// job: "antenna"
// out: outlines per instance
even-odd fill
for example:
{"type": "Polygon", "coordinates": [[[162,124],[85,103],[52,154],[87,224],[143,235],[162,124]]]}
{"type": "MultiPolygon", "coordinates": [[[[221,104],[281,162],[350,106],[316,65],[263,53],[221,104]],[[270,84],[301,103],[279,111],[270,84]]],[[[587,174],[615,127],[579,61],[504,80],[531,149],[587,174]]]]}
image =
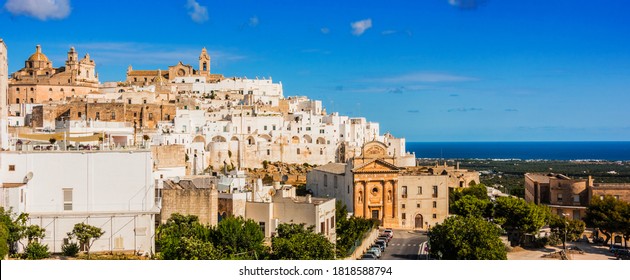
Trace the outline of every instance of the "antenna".
{"type": "Polygon", "coordinates": [[[32,172],[28,172],[24,178],[23,181],[24,184],[28,183],[33,177],[33,173],[32,172]]]}

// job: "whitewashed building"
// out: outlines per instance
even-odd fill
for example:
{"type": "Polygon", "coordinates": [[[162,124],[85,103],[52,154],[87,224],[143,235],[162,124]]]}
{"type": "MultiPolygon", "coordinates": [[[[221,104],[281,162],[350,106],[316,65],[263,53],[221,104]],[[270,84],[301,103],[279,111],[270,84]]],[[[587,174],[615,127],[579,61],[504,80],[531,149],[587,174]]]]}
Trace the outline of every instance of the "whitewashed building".
{"type": "Polygon", "coordinates": [[[48,245],[50,252],[60,252],[63,245],[67,242],[67,235],[76,223],[86,223],[100,228],[106,233],[94,243],[90,251],[116,251],[149,254],[154,253],[155,235],[155,215],[160,212],[155,205],[155,191],[152,176],[152,157],[149,151],[106,151],[92,152],[88,151],[64,152],[51,151],[33,152],[2,152],[0,164],[0,180],[2,187],[0,194],[0,204],[7,209],[11,208],[14,213],[29,213],[28,224],[38,225],[45,229],[45,237],[41,242],[48,245]]]}

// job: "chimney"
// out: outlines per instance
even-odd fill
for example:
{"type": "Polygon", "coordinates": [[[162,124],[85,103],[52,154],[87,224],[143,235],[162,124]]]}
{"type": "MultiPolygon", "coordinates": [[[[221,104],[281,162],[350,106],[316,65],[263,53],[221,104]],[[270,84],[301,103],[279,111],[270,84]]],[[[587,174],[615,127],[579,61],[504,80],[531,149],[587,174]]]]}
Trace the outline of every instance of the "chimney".
{"type": "Polygon", "coordinates": [[[312,203],[312,196],[309,194],[307,194],[306,197],[306,202],[308,203],[312,203]]]}

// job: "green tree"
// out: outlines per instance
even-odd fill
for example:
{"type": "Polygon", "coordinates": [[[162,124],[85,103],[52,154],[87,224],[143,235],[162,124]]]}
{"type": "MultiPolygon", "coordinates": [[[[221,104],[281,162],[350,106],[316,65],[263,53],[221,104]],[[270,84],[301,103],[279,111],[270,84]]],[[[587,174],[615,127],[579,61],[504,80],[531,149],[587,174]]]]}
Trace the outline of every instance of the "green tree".
{"type": "Polygon", "coordinates": [[[28,213],[22,213],[18,215],[14,214],[10,209],[6,210],[2,207],[0,207],[0,222],[6,226],[8,232],[6,242],[8,248],[10,253],[17,253],[17,248],[16,244],[22,240],[25,236],[26,223],[28,219],[28,213]]]}
{"type": "Polygon", "coordinates": [[[259,224],[250,219],[246,220],[241,217],[227,217],[220,222],[212,230],[212,243],[223,252],[227,258],[236,259],[258,258],[266,253],[266,249],[263,243],[265,236],[259,224]]]}
{"type": "Polygon", "coordinates": [[[157,232],[157,238],[156,242],[160,249],[159,258],[169,260],[186,260],[221,259],[221,254],[214,246],[211,241],[211,229],[205,226],[200,223],[197,216],[190,215],[186,216],[176,213],[169,218],[165,224],[159,226],[157,232]]]}
{"type": "Polygon", "coordinates": [[[476,184],[466,188],[462,189],[461,191],[463,196],[469,195],[477,198],[484,201],[488,201],[490,200],[487,193],[487,189],[485,185],[483,184],[476,184]]]}
{"type": "Polygon", "coordinates": [[[446,219],[443,224],[439,224],[433,227],[429,232],[430,254],[432,258],[454,260],[503,260],[507,259],[507,254],[506,249],[500,238],[500,230],[495,224],[486,221],[481,218],[470,216],[466,217],[458,216],[454,216],[446,219]]]}
{"type": "Polygon", "coordinates": [[[272,239],[272,258],[280,260],[320,260],[333,259],[335,256],[334,245],[321,234],[314,233],[314,226],[309,227],[308,229],[304,228],[304,224],[281,224],[277,230],[278,235],[272,239]]]}
{"type": "Polygon", "coordinates": [[[491,217],[491,209],[492,205],[489,200],[483,200],[471,195],[465,195],[455,202],[451,207],[451,213],[457,215],[464,216],[487,217],[491,217]]]}
{"type": "Polygon", "coordinates": [[[336,201],[336,211],[335,215],[337,240],[336,245],[336,256],[340,258],[349,256],[357,244],[359,244],[366,234],[376,226],[373,220],[355,217],[347,218],[348,214],[347,207],[340,201],[336,201]]]}
{"type": "Polygon", "coordinates": [[[564,247],[566,246],[564,238],[566,233],[566,239],[570,241],[574,241],[580,238],[585,229],[586,226],[584,222],[580,220],[576,220],[568,219],[565,216],[551,215],[551,218],[549,222],[549,226],[552,233],[555,234],[558,239],[562,241],[564,247]]]}
{"type": "Polygon", "coordinates": [[[31,225],[24,228],[24,230],[23,237],[27,238],[28,243],[26,244],[29,245],[34,241],[39,243],[39,239],[43,239],[45,236],[45,229],[44,229],[37,225],[31,225]]]}
{"type": "Polygon", "coordinates": [[[4,259],[5,256],[8,255],[9,251],[9,246],[8,242],[9,232],[8,228],[4,223],[0,223],[0,259],[4,259]]]}
{"type": "Polygon", "coordinates": [[[82,223],[78,223],[80,224],[75,224],[72,231],[67,234],[70,239],[77,239],[81,245],[85,247],[87,254],[87,258],[90,259],[90,251],[91,247],[95,241],[101,237],[104,233],[103,229],[88,224],[82,223]]]}
{"type": "Polygon", "coordinates": [[[38,241],[30,243],[25,247],[24,255],[23,253],[23,258],[33,260],[48,258],[50,255],[48,248],[48,245],[44,244],[40,244],[38,241]]]}
{"type": "Polygon", "coordinates": [[[608,243],[615,232],[621,233],[630,231],[627,227],[627,216],[628,210],[625,208],[630,207],[627,202],[621,201],[611,196],[606,196],[601,199],[597,198],[593,198],[587,208],[584,220],[588,226],[596,228],[606,236],[605,243],[608,243]],[[624,223],[626,227],[624,229],[624,223]]]}
{"type": "Polygon", "coordinates": [[[513,197],[498,197],[494,206],[494,221],[503,227],[508,232],[510,237],[515,236],[518,244],[522,244],[525,234],[536,234],[543,226],[547,224],[551,216],[550,210],[545,206],[526,202],[522,199],[513,197]]]}

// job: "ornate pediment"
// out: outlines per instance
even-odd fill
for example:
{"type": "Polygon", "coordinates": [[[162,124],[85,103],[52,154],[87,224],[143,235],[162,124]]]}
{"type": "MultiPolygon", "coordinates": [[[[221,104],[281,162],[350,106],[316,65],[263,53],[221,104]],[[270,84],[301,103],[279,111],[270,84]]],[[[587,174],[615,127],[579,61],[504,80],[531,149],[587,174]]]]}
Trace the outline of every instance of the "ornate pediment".
{"type": "Polygon", "coordinates": [[[388,156],[387,153],[387,148],[385,144],[377,141],[374,141],[367,143],[363,146],[362,155],[360,155],[364,158],[383,158],[388,156]]]}
{"type": "Polygon", "coordinates": [[[392,164],[385,161],[378,159],[376,159],[356,167],[352,171],[355,173],[393,173],[391,172],[397,173],[402,169],[392,164]]]}

